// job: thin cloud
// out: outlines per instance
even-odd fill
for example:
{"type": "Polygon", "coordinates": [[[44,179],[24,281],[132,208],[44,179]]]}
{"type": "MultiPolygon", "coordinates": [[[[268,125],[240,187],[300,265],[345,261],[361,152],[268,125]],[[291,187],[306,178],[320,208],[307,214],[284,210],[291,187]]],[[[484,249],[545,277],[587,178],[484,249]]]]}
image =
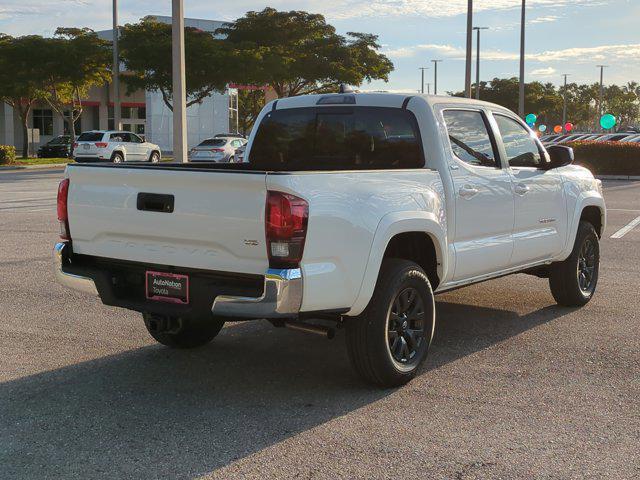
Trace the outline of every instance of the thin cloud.
{"type": "Polygon", "coordinates": [[[541,68],[532,70],[530,73],[531,75],[535,76],[548,77],[554,75],[557,71],[555,68],[551,67],[547,67],[545,68],[541,68]]]}
{"type": "MultiPolygon", "coordinates": [[[[602,60],[612,61],[621,60],[627,61],[634,60],[640,60],[640,44],[619,44],[615,45],[604,45],[592,47],[578,47],[559,50],[550,50],[537,53],[526,54],[526,59],[530,61],[550,63],[570,60],[581,63],[602,60]]],[[[391,58],[410,58],[422,52],[429,52],[435,55],[454,60],[461,60],[465,58],[465,52],[463,48],[445,44],[423,44],[419,45],[385,50],[384,53],[391,58]]],[[[507,52],[499,50],[486,50],[482,52],[482,60],[499,61],[517,60],[520,55],[516,52],[507,52]]]]}

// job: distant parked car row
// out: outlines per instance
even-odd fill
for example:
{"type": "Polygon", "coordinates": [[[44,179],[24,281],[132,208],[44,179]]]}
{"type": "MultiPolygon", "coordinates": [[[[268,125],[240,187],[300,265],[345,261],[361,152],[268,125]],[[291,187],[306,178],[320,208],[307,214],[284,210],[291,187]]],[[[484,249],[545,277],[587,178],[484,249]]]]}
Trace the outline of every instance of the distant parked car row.
{"type": "Polygon", "coordinates": [[[559,134],[549,135],[541,138],[542,143],[546,145],[550,145],[554,144],[558,145],[576,141],[608,141],[630,143],[640,143],[640,133],[632,132],[619,132],[621,133],[599,134],[592,133],[572,134],[559,134]]]}
{"type": "MultiPolygon", "coordinates": [[[[161,156],[160,146],[147,141],[142,137],[132,132],[112,130],[94,130],[81,133],[76,141],[72,143],[70,135],[59,136],[39,148],[38,157],[67,157],[72,156],[76,162],[107,162],[120,163],[130,161],[144,161],[152,163],[160,162],[161,156]]],[[[188,152],[188,161],[229,162],[242,162],[247,141],[241,134],[225,133],[204,140],[188,152]]]]}

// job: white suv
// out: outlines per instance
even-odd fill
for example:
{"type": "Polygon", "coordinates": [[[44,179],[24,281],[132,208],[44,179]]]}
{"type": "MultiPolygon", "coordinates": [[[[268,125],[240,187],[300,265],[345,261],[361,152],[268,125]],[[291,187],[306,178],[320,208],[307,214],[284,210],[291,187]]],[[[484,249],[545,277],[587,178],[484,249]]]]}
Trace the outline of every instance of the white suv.
{"type": "Polygon", "coordinates": [[[95,130],[81,133],[74,145],[73,152],[74,161],[79,162],[106,161],[116,163],[121,163],[127,161],[145,161],[155,163],[159,162],[161,157],[161,151],[158,145],[147,142],[139,136],[131,132],[123,131],[99,131],[95,130]]]}

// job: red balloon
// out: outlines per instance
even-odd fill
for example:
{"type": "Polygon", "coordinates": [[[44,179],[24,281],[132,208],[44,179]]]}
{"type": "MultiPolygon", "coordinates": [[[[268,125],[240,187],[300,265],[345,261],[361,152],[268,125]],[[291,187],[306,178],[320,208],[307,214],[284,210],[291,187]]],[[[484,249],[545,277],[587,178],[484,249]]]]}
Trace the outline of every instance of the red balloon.
{"type": "Polygon", "coordinates": [[[557,124],[554,128],[554,132],[557,133],[561,133],[562,131],[562,126],[558,125],[557,124]]]}
{"type": "Polygon", "coordinates": [[[574,126],[571,122],[567,122],[565,125],[565,131],[568,132],[572,131],[574,127],[574,126]]]}

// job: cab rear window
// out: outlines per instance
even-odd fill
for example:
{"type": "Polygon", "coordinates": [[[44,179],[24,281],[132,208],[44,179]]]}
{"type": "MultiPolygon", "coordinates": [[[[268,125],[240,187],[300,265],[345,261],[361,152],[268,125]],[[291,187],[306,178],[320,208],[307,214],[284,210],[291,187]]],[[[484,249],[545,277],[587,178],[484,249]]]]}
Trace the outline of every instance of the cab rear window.
{"type": "Polygon", "coordinates": [[[286,109],[272,111],[265,116],[259,126],[251,148],[248,161],[252,169],[280,171],[380,169],[422,168],[425,163],[417,122],[411,112],[397,108],[365,107],[344,107],[340,106],[286,109]]]}

